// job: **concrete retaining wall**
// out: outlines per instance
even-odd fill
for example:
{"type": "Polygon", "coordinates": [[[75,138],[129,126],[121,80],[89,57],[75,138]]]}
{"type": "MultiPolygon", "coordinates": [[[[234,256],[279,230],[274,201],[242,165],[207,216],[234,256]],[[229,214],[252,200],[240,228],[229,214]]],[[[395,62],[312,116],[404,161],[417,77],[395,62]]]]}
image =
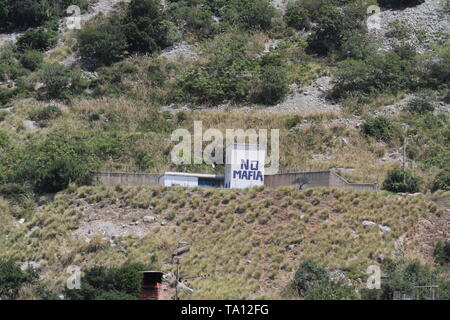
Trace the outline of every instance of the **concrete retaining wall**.
{"type": "Polygon", "coordinates": [[[323,172],[314,172],[294,173],[267,175],[265,177],[265,186],[273,188],[284,186],[296,186],[303,189],[307,188],[330,187],[330,171],[325,171],[323,172]]]}
{"type": "MultiPolygon", "coordinates": [[[[269,175],[265,175],[265,186],[271,188],[286,186],[295,186],[303,189],[310,188],[317,188],[321,187],[330,188],[349,188],[361,190],[378,190],[378,186],[375,184],[353,184],[349,183],[343,178],[331,171],[321,171],[319,172],[314,172],[292,173],[269,175]]],[[[120,184],[126,186],[154,186],[161,185],[159,179],[163,174],[131,173],[118,173],[96,172],[93,173],[94,177],[98,182],[107,186],[114,186],[120,184]]]]}
{"type": "Polygon", "coordinates": [[[361,190],[378,190],[378,186],[375,184],[353,184],[349,183],[343,178],[332,171],[322,171],[320,172],[313,172],[293,173],[270,175],[265,175],[265,186],[269,187],[294,186],[304,189],[309,188],[325,187],[326,188],[349,188],[361,190]]]}
{"type": "Polygon", "coordinates": [[[151,186],[155,186],[159,185],[158,180],[161,174],[134,173],[120,173],[98,172],[93,173],[94,177],[98,182],[107,186],[114,186],[120,184],[126,186],[144,186],[142,185],[151,186]]]}

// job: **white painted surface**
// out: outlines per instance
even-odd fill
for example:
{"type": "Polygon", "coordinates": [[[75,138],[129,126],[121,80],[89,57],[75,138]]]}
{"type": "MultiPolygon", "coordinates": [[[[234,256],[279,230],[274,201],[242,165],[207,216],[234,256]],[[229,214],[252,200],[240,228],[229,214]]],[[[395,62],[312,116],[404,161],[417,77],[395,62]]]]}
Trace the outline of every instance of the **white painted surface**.
{"type": "Polygon", "coordinates": [[[169,175],[165,175],[162,179],[163,179],[163,185],[169,187],[173,186],[194,187],[198,186],[198,179],[197,177],[189,176],[169,175]]]}
{"type": "Polygon", "coordinates": [[[265,149],[257,145],[241,144],[233,144],[226,148],[225,182],[225,188],[247,188],[257,186],[264,186],[265,149]]]}

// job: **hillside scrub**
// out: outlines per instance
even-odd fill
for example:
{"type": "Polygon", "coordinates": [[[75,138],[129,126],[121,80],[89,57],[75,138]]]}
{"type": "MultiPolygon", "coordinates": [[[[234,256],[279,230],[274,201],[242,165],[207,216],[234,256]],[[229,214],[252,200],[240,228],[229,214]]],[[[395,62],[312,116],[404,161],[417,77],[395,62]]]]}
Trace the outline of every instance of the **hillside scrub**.
{"type": "Polygon", "coordinates": [[[77,5],[86,10],[88,5],[92,1],[88,0],[38,0],[2,0],[0,3],[0,32],[6,32],[33,27],[38,27],[50,23],[63,16],[67,8],[71,5],[77,5]]]}

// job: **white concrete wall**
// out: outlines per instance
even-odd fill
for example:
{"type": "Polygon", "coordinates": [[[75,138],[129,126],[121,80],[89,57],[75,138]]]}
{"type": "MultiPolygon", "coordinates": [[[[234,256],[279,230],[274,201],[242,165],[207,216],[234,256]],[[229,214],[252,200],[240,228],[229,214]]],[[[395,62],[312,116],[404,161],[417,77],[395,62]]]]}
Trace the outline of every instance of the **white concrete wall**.
{"type": "Polygon", "coordinates": [[[164,186],[169,186],[167,187],[173,186],[194,187],[198,186],[198,179],[199,178],[195,177],[175,176],[167,175],[162,178],[163,182],[162,182],[164,186]]]}
{"type": "Polygon", "coordinates": [[[265,150],[255,145],[229,145],[226,150],[225,181],[225,187],[230,188],[246,188],[256,186],[264,186],[264,180],[265,150]]]}

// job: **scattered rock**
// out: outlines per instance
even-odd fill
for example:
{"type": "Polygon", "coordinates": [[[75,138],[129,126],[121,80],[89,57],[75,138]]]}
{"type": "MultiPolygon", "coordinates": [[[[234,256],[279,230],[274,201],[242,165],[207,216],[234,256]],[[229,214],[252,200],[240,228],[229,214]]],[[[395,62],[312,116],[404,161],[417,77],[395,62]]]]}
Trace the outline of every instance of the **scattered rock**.
{"type": "Polygon", "coordinates": [[[38,269],[40,267],[40,263],[35,261],[28,261],[24,263],[20,266],[20,267],[22,271],[29,269],[38,269]]]}
{"type": "Polygon", "coordinates": [[[384,233],[388,233],[392,231],[390,227],[381,225],[379,225],[380,230],[384,233]]]}
{"type": "Polygon", "coordinates": [[[341,137],[340,140],[342,146],[348,146],[349,144],[347,139],[343,137],[341,137]]]}
{"type": "Polygon", "coordinates": [[[198,54],[195,51],[195,46],[193,45],[187,44],[186,42],[183,42],[176,44],[171,47],[167,48],[162,52],[161,57],[165,57],[166,59],[170,61],[174,61],[182,59],[187,60],[195,60],[198,58],[198,54]]]}
{"type": "Polygon", "coordinates": [[[156,219],[156,217],[152,216],[144,216],[143,219],[144,222],[149,223],[154,222],[156,219]]]}
{"type": "Polygon", "coordinates": [[[363,226],[367,227],[371,227],[376,225],[376,223],[372,221],[370,221],[366,220],[362,222],[363,226]]]}
{"type": "Polygon", "coordinates": [[[39,129],[39,128],[38,124],[34,121],[28,120],[24,120],[22,123],[26,131],[33,131],[39,129]]]}

